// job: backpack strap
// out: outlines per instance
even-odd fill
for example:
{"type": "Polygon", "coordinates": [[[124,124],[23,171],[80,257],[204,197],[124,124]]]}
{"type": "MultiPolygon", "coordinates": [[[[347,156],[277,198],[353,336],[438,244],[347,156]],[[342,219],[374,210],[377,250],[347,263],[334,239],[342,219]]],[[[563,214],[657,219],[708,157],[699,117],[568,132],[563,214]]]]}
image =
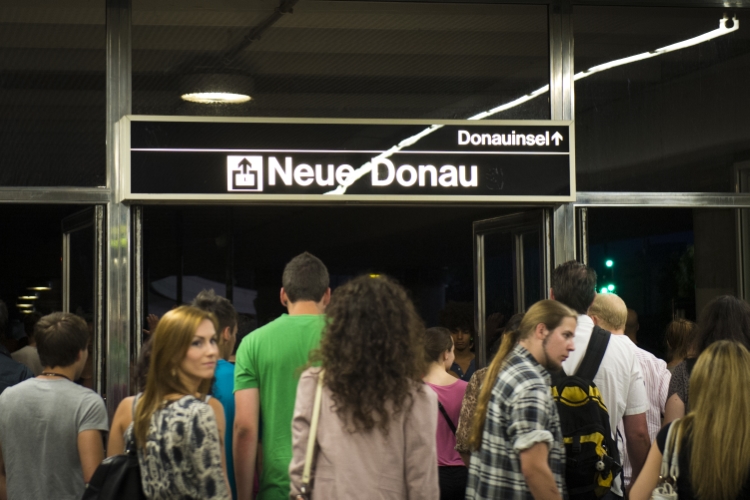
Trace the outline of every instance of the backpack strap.
{"type": "Polygon", "coordinates": [[[450,429],[453,433],[455,436],[457,429],[455,425],[449,416],[443,405],[438,400],[438,406],[439,410],[446,421],[450,429]]]}
{"type": "Polygon", "coordinates": [[[593,381],[598,371],[608,345],[610,339],[611,333],[595,325],[588,344],[586,352],[576,373],[577,376],[587,381],[593,381]]]}

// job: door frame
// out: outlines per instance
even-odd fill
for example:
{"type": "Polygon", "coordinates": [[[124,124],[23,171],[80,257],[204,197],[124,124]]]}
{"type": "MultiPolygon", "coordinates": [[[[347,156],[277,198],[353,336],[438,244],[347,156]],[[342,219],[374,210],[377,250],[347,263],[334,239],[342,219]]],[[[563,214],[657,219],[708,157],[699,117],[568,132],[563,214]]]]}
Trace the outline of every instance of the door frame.
{"type": "Polygon", "coordinates": [[[93,309],[93,318],[94,330],[92,335],[94,361],[93,366],[93,386],[95,391],[105,397],[104,366],[106,357],[104,353],[106,348],[103,341],[105,328],[106,295],[105,290],[106,285],[105,258],[106,211],[104,205],[94,205],[64,218],[61,223],[62,235],[62,300],[63,312],[70,312],[70,289],[71,273],[70,269],[71,249],[71,235],[81,230],[93,227],[94,237],[94,258],[93,309]]]}
{"type": "Polygon", "coordinates": [[[535,207],[512,214],[473,222],[474,268],[474,301],[476,338],[475,347],[478,368],[487,366],[486,325],[486,292],[484,239],[486,235],[502,232],[511,232],[513,239],[513,275],[514,313],[522,312],[525,308],[523,246],[523,236],[532,230],[540,232],[540,248],[541,288],[545,297],[549,298],[549,287],[551,274],[552,252],[551,210],[547,207],[535,207]]]}

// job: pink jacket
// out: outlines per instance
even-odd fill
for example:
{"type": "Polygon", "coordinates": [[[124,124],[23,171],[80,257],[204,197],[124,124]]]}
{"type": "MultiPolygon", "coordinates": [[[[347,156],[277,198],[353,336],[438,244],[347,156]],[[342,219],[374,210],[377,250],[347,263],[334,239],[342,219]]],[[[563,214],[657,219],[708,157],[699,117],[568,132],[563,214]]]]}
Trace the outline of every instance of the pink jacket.
{"type": "MultiPolygon", "coordinates": [[[[437,455],[435,438],[437,425],[437,398],[434,392],[416,382],[412,393],[414,403],[410,410],[393,417],[387,437],[377,428],[367,433],[350,433],[332,408],[331,392],[324,388],[317,437],[317,448],[313,470],[312,499],[324,499],[328,500],[362,498],[382,500],[434,500],[439,498],[437,455]]],[[[319,368],[310,368],[303,373],[299,382],[292,425],[293,457],[290,465],[291,499],[299,493],[319,368]]]]}

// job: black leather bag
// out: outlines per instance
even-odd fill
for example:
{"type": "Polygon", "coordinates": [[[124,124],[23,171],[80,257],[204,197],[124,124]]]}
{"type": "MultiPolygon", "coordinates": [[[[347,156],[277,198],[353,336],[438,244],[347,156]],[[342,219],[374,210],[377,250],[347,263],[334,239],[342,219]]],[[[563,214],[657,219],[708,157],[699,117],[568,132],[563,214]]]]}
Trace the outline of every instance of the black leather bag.
{"type": "Polygon", "coordinates": [[[145,500],[146,498],[142,488],[140,468],[135,450],[128,450],[125,454],[113,456],[104,460],[96,470],[82,497],[83,500],[145,500]]]}
{"type": "MultiPolygon", "coordinates": [[[[141,473],[137,455],[137,447],[132,433],[127,443],[125,453],[107,458],[98,466],[89,483],[83,495],[82,500],[147,500],[141,485],[141,473]]],[[[133,406],[135,411],[135,399],[133,406]]]]}

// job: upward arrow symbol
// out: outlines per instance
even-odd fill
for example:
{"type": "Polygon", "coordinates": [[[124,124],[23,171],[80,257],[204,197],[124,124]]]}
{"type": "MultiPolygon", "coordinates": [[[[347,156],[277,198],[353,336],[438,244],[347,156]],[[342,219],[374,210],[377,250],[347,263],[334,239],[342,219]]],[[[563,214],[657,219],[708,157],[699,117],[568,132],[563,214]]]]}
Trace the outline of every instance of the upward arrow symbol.
{"type": "Polygon", "coordinates": [[[243,168],[241,169],[243,173],[247,173],[251,165],[249,161],[245,158],[243,158],[239,165],[239,166],[243,168]]]}
{"type": "Polygon", "coordinates": [[[557,132],[550,138],[555,142],[555,146],[559,146],[560,141],[563,141],[564,139],[560,133],[559,131],[557,132]]]}

